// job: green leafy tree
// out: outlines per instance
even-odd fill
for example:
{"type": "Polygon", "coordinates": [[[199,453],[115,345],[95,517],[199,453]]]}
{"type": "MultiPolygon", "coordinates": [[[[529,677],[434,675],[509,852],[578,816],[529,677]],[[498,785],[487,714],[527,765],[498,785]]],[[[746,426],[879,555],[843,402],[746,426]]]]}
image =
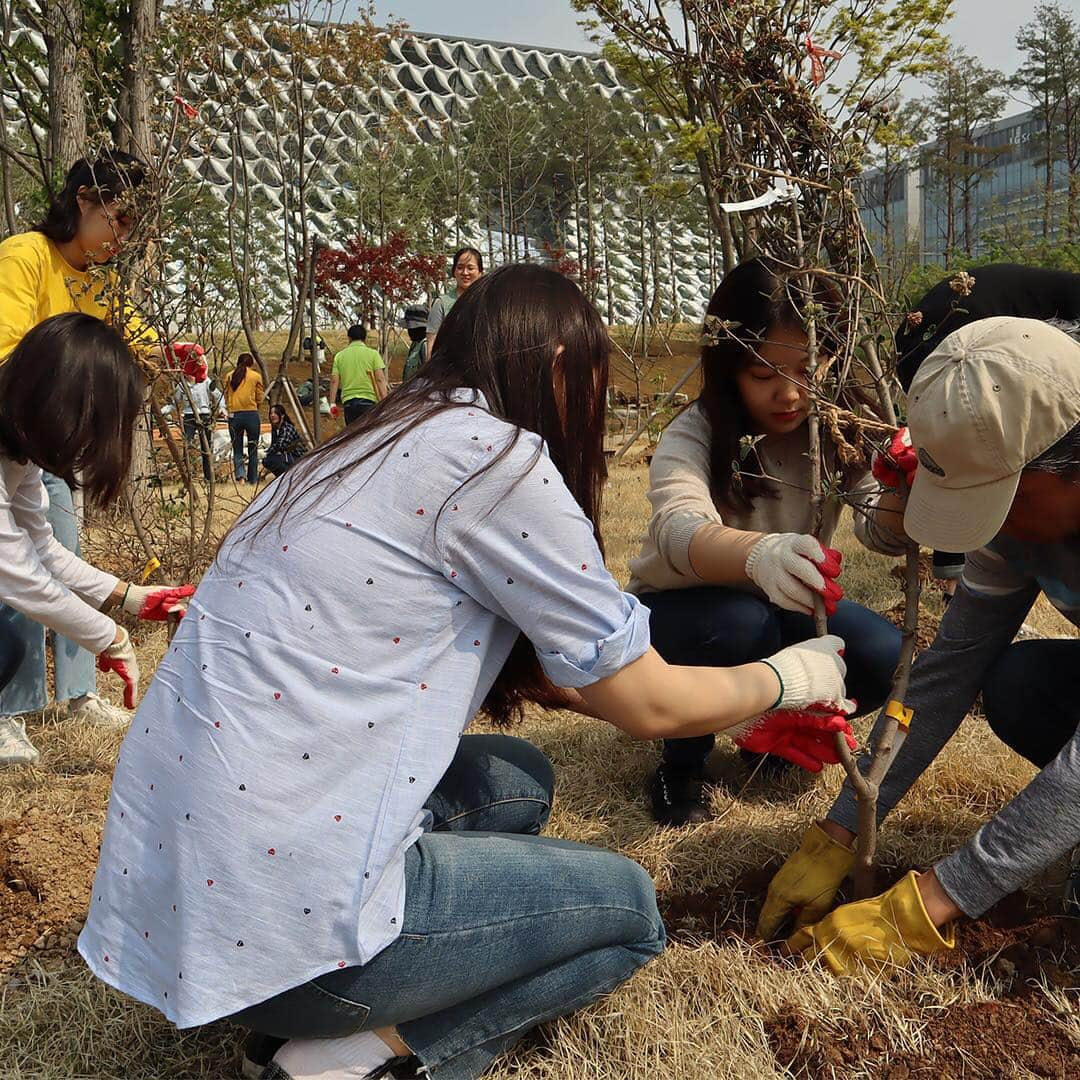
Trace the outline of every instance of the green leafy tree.
{"type": "Polygon", "coordinates": [[[1055,168],[1061,157],[1060,116],[1064,94],[1064,75],[1057,62],[1057,46],[1063,32],[1067,39],[1069,17],[1063,13],[1057,3],[1036,5],[1033,19],[1021,27],[1017,36],[1017,48],[1023,60],[1010,81],[1010,87],[1027,103],[1042,123],[1038,137],[1044,173],[1042,231],[1043,240],[1048,240],[1054,228],[1055,168]]]}
{"type": "Polygon", "coordinates": [[[978,131],[1000,115],[1006,99],[1001,89],[1006,80],[1000,72],[987,68],[962,49],[953,49],[941,68],[930,76],[931,95],[925,100],[928,122],[934,141],[924,155],[923,164],[930,169],[933,187],[941,196],[944,206],[944,250],[950,252],[959,249],[971,257],[976,239],[973,215],[976,188],[992,168],[995,158],[1010,147],[1003,144],[985,144],[978,140],[978,131]]]}

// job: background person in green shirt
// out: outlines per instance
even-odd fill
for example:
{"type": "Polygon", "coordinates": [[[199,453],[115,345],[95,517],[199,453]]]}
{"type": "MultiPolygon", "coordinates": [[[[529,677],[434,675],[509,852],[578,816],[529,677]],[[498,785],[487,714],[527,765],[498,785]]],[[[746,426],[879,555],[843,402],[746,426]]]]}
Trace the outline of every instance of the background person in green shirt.
{"type": "Polygon", "coordinates": [[[332,415],[338,415],[338,407],[334,403],[340,385],[342,402],[346,425],[350,424],[387,395],[389,391],[385,370],[385,364],[378,351],[364,344],[367,334],[366,327],[358,324],[349,327],[348,334],[350,344],[336,354],[334,359],[329,394],[332,415]]]}

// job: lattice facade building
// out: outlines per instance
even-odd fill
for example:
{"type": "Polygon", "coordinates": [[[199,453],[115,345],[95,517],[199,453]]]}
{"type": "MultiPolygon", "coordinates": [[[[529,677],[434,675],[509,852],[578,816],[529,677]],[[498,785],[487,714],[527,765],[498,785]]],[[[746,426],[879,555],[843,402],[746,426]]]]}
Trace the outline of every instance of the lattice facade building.
{"type": "MultiPolygon", "coordinates": [[[[400,120],[405,134],[420,141],[440,140],[449,125],[468,122],[470,102],[491,85],[532,83],[548,95],[576,82],[607,100],[632,94],[603,56],[536,47],[410,33],[386,39],[384,66],[370,88],[347,86],[339,64],[312,65],[302,89],[312,130],[319,133],[304,150],[318,165],[318,180],[308,190],[306,204],[315,231],[330,239],[343,235],[340,207],[372,123],[392,110],[400,120]],[[320,103],[320,88],[344,94],[349,107],[325,115],[320,103]]],[[[283,166],[280,112],[292,106],[290,61],[275,23],[248,24],[242,33],[229,33],[220,71],[193,73],[179,86],[163,76],[159,86],[166,97],[175,92],[198,104],[207,152],[182,156],[182,167],[226,200],[234,182],[236,154],[242,152],[249,184],[265,208],[267,223],[281,231],[291,213],[288,168],[283,166]],[[271,73],[267,79],[250,80],[245,72],[271,73]],[[281,84],[271,84],[276,71],[281,84]]],[[[605,206],[606,229],[595,236],[605,258],[598,305],[618,323],[639,320],[646,291],[653,309],[667,317],[699,320],[717,273],[716,260],[696,230],[664,224],[662,265],[651,257],[653,282],[643,287],[641,225],[628,218],[625,198],[614,193],[605,206]]],[[[573,219],[548,222],[544,231],[573,257],[581,250],[573,219]]],[[[41,51],[36,91],[44,94],[48,80],[44,43],[35,31],[24,28],[15,31],[41,51]]],[[[530,236],[523,247],[535,255],[539,236],[530,236]]],[[[483,243],[483,223],[468,232],[483,243]]],[[[8,97],[9,115],[18,100],[8,97]]]]}

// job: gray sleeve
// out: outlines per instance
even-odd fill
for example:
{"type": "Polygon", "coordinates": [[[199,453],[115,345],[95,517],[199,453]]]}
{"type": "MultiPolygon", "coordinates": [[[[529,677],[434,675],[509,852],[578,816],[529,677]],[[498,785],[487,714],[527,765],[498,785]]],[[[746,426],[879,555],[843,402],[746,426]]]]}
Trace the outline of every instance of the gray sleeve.
{"type": "Polygon", "coordinates": [[[439,296],[431,306],[429,310],[426,332],[429,336],[437,333],[445,317],[445,311],[442,298],[439,296]]]}
{"type": "Polygon", "coordinates": [[[1080,842],[1080,734],[1079,730],[1054,759],[1014,799],[979,830],[971,841],[941,862],[935,869],[942,886],[962,910],[971,917],[979,917],[1000,899],[1018,889],[1080,842]]]}
{"type": "Polygon", "coordinates": [[[852,511],[854,530],[857,539],[867,549],[876,553],[896,557],[906,554],[906,544],[904,540],[878,521],[877,509],[882,490],[881,486],[868,471],[851,490],[848,501],[852,511]]]}
{"type": "MultiPolygon", "coordinates": [[[[1039,592],[1038,585],[1029,581],[1018,587],[1015,578],[990,593],[973,591],[965,577],[948,609],[933,644],[916,659],[905,704],[915,712],[910,729],[881,785],[877,811],[878,822],[896,806],[956,732],[980,692],[985,675],[998,656],[1010,644],[1039,592]]],[[[850,830],[857,831],[857,802],[850,781],[846,781],[827,818],[850,830]]],[[[880,715],[870,741],[875,744],[884,718],[880,715]]],[[[863,771],[868,767],[869,754],[862,755],[859,764],[863,771]]]]}

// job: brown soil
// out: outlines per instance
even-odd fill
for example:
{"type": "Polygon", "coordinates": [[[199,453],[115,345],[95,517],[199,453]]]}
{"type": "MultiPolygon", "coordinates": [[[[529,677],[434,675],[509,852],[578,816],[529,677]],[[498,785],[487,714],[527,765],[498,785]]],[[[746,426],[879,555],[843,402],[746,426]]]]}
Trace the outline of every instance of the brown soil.
{"type": "MultiPolygon", "coordinates": [[[[1055,914],[1050,904],[1018,892],[1000,902],[982,919],[957,926],[957,948],[937,962],[944,969],[966,968],[987,979],[1000,1000],[920,1011],[913,1005],[917,1052],[900,1051],[867,1023],[823,1024],[789,1008],[765,1023],[766,1034],[778,1064],[794,1077],[810,1078],[876,1075],[885,1080],[974,1080],[1028,1075],[1059,1078],[1080,1076],[1080,1051],[1043,1008],[1043,985],[1065,991],[1080,991],[1080,920],[1055,914]]],[[[661,910],[671,938],[687,944],[703,941],[753,940],[754,925],[776,864],[748,872],[730,887],[693,894],[672,894],[660,897],[661,910]]],[[[879,885],[884,889],[902,876],[900,870],[885,868],[879,872],[879,885]]],[[[793,963],[775,953],[776,963],[793,963]]]]}
{"type": "MultiPolygon", "coordinates": [[[[937,963],[946,970],[967,966],[994,978],[997,991],[1006,999],[1029,995],[1043,981],[1053,988],[1080,990],[1080,918],[1061,916],[1056,900],[1049,903],[1019,891],[1000,901],[979,920],[964,920],[956,926],[956,950],[942,956],[937,963]]],[[[781,864],[771,863],[748,872],[729,887],[690,894],[661,894],[658,903],[671,939],[685,943],[712,940],[721,942],[735,938],[753,942],[755,924],[771,878],[781,864]]],[[[907,872],[883,866],[877,870],[877,889],[883,892],[907,872]]],[[[841,891],[839,903],[851,899],[841,891]]]]}
{"type": "Polygon", "coordinates": [[[19,819],[0,822],[0,977],[17,964],[30,950],[36,950],[36,958],[45,960],[51,955],[68,953],[73,947],[86,911],[98,855],[98,836],[94,828],[52,818],[48,813],[31,809],[19,819]]]}
{"type": "Polygon", "coordinates": [[[868,1024],[824,1024],[807,1018],[795,1009],[784,1010],[765,1024],[766,1035],[778,1064],[796,1078],[842,1077],[850,1072],[877,1076],[885,1080],[994,1080],[1022,1076],[1058,1078],[1075,1077],[1080,1069],[1080,1054],[1062,1029],[1048,1022],[1049,1016],[1033,1002],[954,1005],[934,1012],[917,1030],[918,1051],[895,1053],[882,1033],[873,1031],[868,1024]]]}

